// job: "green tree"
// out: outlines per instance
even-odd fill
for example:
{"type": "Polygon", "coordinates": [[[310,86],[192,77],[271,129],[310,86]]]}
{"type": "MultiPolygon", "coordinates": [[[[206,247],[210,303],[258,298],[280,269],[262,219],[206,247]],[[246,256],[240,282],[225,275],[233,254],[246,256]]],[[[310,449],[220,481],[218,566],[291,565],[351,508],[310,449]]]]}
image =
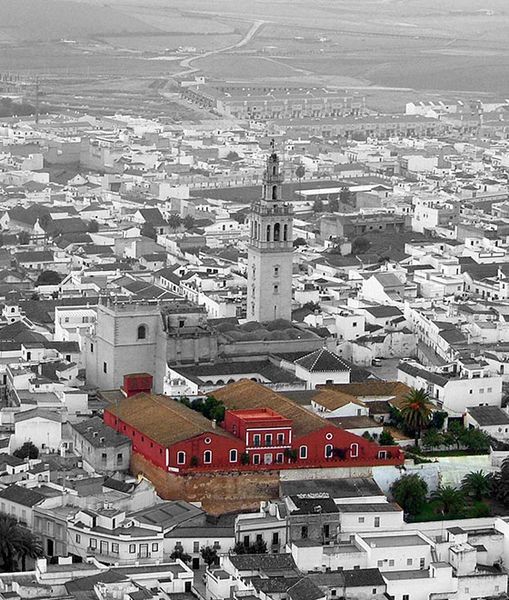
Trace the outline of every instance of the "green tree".
{"type": "Polygon", "coordinates": [[[464,429],[461,438],[462,443],[470,450],[474,452],[484,453],[489,451],[491,445],[491,441],[489,436],[485,432],[478,429],[464,429]]]}
{"type": "Polygon", "coordinates": [[[16,568],[18,559],[24,565],[26,558],[38,558],[44,556],[39,539],[27,529],[23,527],[12,517],[4,514],[0,514],[0,557],[2,561],[4,570],[8,572],[13,572],[16,568]]]}
{"type": "Polygon", "coordinates": [[[246,545],[240,541],[236,543],[233,550],[235,554],[267,554],[267,544],[263,539],[259,540],[258,539],[252,544],[246,545]]]}
{"type": "Polygon", "coordinates": [[[460,515],[464,507],[465,499],[463,492],[450,486],[440,486],[431,496],[435,502],[437,507],[443,515],[460,515]]]}
{"type": "Polygon", "coordinates": [[[171,214],[168,219],[168,225],[169,225],[171,229],[176,230],[180,228],[182,224],[182,218],[177,214],[171,214]]]}
{"type": "Polygon", "coordinates": [[[41,272],[36,281],[36,285],[57,285],[61,282],[62,278],[60,274],[55,271],[51,270],[46,270],[41,272]]]}
{"type": "Polygon", "coordinates": [[[434,428],[429,428],[424,434],[422,439],[422,443],[425,448],[436,448],[442,446],[444,443],[444,438],[443,434],[434,428]]]}
{"type": "Polygon", "coordinates": [[[183,220],[182,222],[186,230],[190,230],[194,228],[196,222],[193,216],[189,215],[186,215],[183,220]]]}
{"type": "Polygon", "coordinates": [[[18,556],[21,561],[21,567],[22,571],[26,571],[26,560],[29,558],[34,560],[43,556],[44,554],[40,540],[29,530],[25,527],[21,527],[21,533],[20,544],[18,550],[18,556]]]}
{"type": "Polygon", "coordinates": [[[405,513],[413,515],[418,514],[422,509],[426,502],[426,496],[428,491],[428,487],[425,481],[417,474],[404,475],[393,483],[391,487],[391,492],[394,499],[403,509],[405,513]]]}
{"type": "Polygon", "coordinates": [[[20,447],[13,452],[13,455],[21,459],[29,458],[30,459],[37,459],[39,456],[39,449],[31,441],[27,441],[20,447]]]}
{"type": "Polygon", "coordinates": [[[491,478],[491,483],[493,496],[503,503],[505,506],[509,506],[509,458],[506,458],[502,463],[501,467],[499,472],[492,475],[491,478]]]}
{"type": "Polygon", "coordinates": [[[339,201],[343,204],[353,204],[353,194],[349,189],[348,187],[343,187],[340,191],[339,201]]]}
{"type": "Polygon", "coordinates": [[[30,242],[31,238],[30,234],[26,231],[20,231],[18,234],[18,241],[20,245],[28,245],[30,242]]]}
{"type": "Polygon", "coordinates": [[[314,201],[313,206],[313,212],[318,213],[322,213],[324,210],[323,202],[320,198],[316,198],[314,201]]]}
{"type": "Polygon", "coordinates": [[[328,208],[330,212],[338,212],[339,210],[339,199],[336,197],[331,197],[328,203],[328,208]]]}
{"type": "Polygon", "coordinates": [[[422,430],[428,426],[432,415],[433,405],[427,392],[423,389],[412,389],[403,400],[402,404],[399,408],[404,421],[409,428],[414,432],[415,444],[418,446],[422,430]]]}
{"type": "Polygon", "coordinates": [[[452,421],[449,425],[445,438],[449,446],[455,445],[458,450],[464,442],[465,436],[465,429],[462,424],[457,421],[452,421]]]}
{"type": "Polygon", "coordinates": [[[306,171],[305,172],[305,167],[302,165],[300,165],[296,168],[295,173],[295,174],[300,183],[301,182],[305,175],[306,171]]]}
{"type": "Polygon", "coordinates": [[[296,247],[308,245],[305,239],[301,237],[297,237],[293,242],[293,246],[296,247]]]}
{"type": "Polygon", "coordinates": [[[482,500],[482,499],[490,496],[492,484],[490,475],[481,470],[468,473],[463,479],[461,483],[461,488],[465,494],[472,497],[476,500],[482,500]]]}
{"type": "Polygon", "coordinates": [[[379,444],[384,445],[393,445],[395,444],[395,440],[390,432],[384,429],[380,435],[378,440],[379,444]]]}
{"type": "Polygon", "coordinates": [[[91,233],[95,233],[99,231],[99,225],[96,220],[91,220],[88,225],[87,230],[87,231],[91,233]]]}
{"type": "Polygon", "coordinates": [[[353,240],[352,245],[352,254],[362,254],[366,253],[369,249],[371,244],[367,238],[363,237],[358,237],[353,240]]]}
{"type": "Polygon", "coordinates": [[[171,560],[181,559],[184,563],[188,563],[191,561],[191,557],[189,554],[185,553],[183,548],[181,544],[176,544],[173,551],[170,555],[171,560]]]}
{"type": "Polygon", "coordinates": [[[214,547],[206,546],[200,549],[200,553],[203,560],[209,568],[213,564],[217,562],[218,556],[217,551],[214,547]]]}

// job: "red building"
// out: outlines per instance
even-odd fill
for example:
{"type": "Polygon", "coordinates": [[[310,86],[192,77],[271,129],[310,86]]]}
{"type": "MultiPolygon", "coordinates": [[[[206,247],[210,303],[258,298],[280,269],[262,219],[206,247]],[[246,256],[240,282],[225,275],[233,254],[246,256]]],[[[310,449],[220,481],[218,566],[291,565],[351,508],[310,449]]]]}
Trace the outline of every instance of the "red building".
{"type": "MultiPolygon", "coordinates": [[[[104,412],[104,423],[132,439],[132,450],[166,471],[178,474],[203,471],[274,470],[311,467],[315,468],[390,465],[403,464],[404,456],[399,447],[379,445],[339,428],[280,394],[247,379],[227,385],[213,394],[224,403],[226,410],[223,425],[219,426],[185,405],[167,397],[144,392],[127,397],[125,393],[110,398],[111,404],[104,412]]],[[[131,389],[127,382],[123,389],[131,389]]]]}

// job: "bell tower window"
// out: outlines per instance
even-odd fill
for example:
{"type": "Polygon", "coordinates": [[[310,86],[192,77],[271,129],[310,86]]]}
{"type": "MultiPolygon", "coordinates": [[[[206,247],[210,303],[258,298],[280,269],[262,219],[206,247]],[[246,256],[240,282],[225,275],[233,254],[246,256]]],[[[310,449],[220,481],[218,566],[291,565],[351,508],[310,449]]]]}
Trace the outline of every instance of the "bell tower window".
{"type": "Polygon", "coordinates": [[[277,185],[274,185],[272,188],[272,200],[277,200],[277,185]]]}
{"type": "Polygon", "coordinates": [[[266,230],[266,241],[271,241],[271,228],[270,224],[268,224],[266,230]]]}
{"type": "Polygon", "coordinates": [[[274,241],[276,242],[280,241],[280,223],[275,223],[274,226],[274,241]]]}

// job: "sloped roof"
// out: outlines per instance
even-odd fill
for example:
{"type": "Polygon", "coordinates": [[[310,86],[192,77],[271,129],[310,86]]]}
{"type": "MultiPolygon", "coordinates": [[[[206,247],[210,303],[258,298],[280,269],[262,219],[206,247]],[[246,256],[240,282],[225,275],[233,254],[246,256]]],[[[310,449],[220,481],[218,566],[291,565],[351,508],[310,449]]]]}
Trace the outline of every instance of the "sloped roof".
{"type": "Polygon", "coordinates": [[[323,388],[317,390],[317,393],[313,396],[312,400],[318,404],[329,410],[335,410],[351,403],[364,407],[366,406],[365,403],[360,400],[355,396],[338,390],[323,388]]]}
{"type": "Polygon", "coordinates": [[[328,426],[328,421],[312,413],[283,395],[275,392],[261,384],[247,379],[243,379],[214,391],[214,397],[224,403],[226,408],[235,410],[257,408],[269,408],[283,416],[292,420],[295,437],[303,436],[328,426]]]}
{"type": "Polygon", "coordinates": [[[11,501],[18,504],[29,507],[33,507],[43,501],[46,497],[35,489],[31,489],[20,486],[14,484],[0,491],[0,498],[11,501]]]}
{"type": "Polygon", "coordinates": [[[325,348],[321,348],[295,361],[295,363],[310,372],[324,372],[349,371],[349,366],[339,356],[325,348]]]}
{"type": "MultiPolygon", "coordinates": [[[[323,386],[317,386],[321,389],[331,389],[360,398],[373,398],[390,399],[390,404],[398,407],[411,390],[411,388],[402,382],[396,381],[368,380],[360,383],[340,384],[327,384],[323,386]]],[[[365,403],[369,409],[370,402],[365,399],[365,403]]],[[[405,365],[408,363],[400,363],[405,365]]]]}
{"type": "Polygon", "coordinates": [[[161,395],[141,393],[128,398],[124,398],[117,402],[108,406],[107,410],[148,437],[163,446],[169,446],[178,442],[206,433],[236,439],[233,435],[220,428],[214,427],[212,422],[199,413],[168,397],[161,395]]]}
{"type": "Polygon", "coordinates": [[[392,273],[377,273],[373,275],[385,289],[386,288],[403,287],[403,283],[399,280],[397,276],[392,273]]]}
{"type": "Polygon", "coordinates": [[[36,408],[30,410],[19,412],[14,415],[14,422],[16,423],[20,422],[34,418],[41,418],[52,421],[57,422],[62,422],[62,415],[58,412],[41,408],[36,408]]]}

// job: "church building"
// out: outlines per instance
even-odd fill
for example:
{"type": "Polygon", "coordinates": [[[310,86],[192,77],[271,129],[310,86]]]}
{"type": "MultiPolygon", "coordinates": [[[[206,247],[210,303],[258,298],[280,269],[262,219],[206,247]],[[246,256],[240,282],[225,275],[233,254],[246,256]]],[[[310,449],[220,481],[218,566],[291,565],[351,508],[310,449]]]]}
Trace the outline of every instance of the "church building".
{"type": "Polygon", "coordinates": [[[262,198],[252,203],[250,217],[250,234],[248,250],[248,270],[247,315],[249,321],[266,322],[278,319],[291,320],[293,240],[292,230],[293,220],[293,210],[291,205],[283,200],[282,195],[283,178],[279,158],[273,149],[267,161],[263,184],[262,198]]]}

